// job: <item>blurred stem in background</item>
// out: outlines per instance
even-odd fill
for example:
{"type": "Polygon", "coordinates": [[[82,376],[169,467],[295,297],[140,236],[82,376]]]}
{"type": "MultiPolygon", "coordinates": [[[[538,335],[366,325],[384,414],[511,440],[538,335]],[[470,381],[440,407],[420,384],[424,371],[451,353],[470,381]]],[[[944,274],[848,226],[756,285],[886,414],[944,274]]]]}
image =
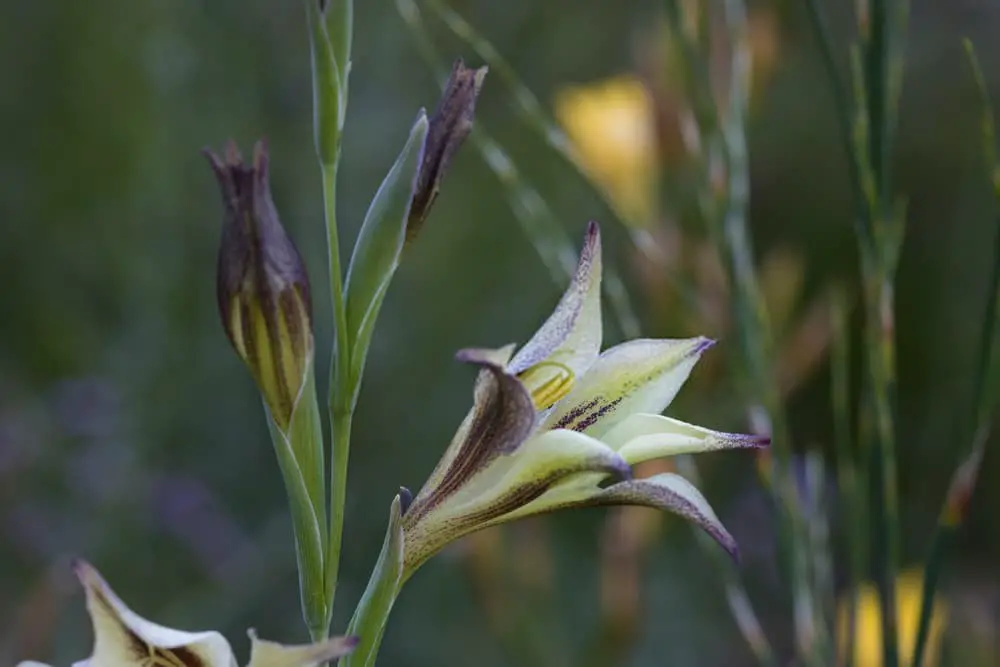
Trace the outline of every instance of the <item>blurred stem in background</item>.
{"type": "Polygon", "coordinates": [[[882,613],[881,617],[884,667],[899,667],[899,653],[895,582],[899,559],[899,517],[895,439],[895,366],[894,285],[904,226],[904,210],[898,205],[892,185],[892,166],[899,96],[902,88],[903,49],[908,13],[907,0],[875,0],[857,5],[857,19],[864,57],[852,54],[855,100],[851,106],[848,88],[838,66],[832,39],[819,0],[806,0],[834,93],[835,107],[847,149],[857,211],[856,222],[865,317],[865,354],[867,371],[862,412],[872,412],[874,448],[862,443],[862,485],[871,471],[875,496],[875,551],[882,613]]]}
{"type": "MultiPolygon", "coordinates": [[[[930,547],[922,587],[922,598],[912,663],[912,667],[921,667],[930,638],[935,605],[935,596],[948,552],[960,527],[968,514],[968,508],[982,462],[986,444],[992,429],[992,414],[997,397],[986,385],[986,378],[995,376],[997,360],[997,331],[998,301],[1000,297],[1000,210],[994,212],[994,247],[979,345],[979,356],[974,375],[968,427],[971,433],[971,450],[955,471],[940,514],[937,528],[930,547]]],[[[993,118],[993,108],[978,60],[971,42],[964,40],[964,46],[981,99],[982,111],[982,137],[984,164],[990,175],[995,199],[1000,205],[1000,165],[997,161],[995,128],[993,118]]]]}
{"type": "Polygon", "coordinates": [[[790,435],[775,375],[776,359],[768,313],[759,289],[747,221],[750,191],[749,170],[745,125],[750,94],[751,58],[748,41],[746,8],[741,0],[724,0],[722,14],[730,57],[728,76],[728,109],[715,100],[705,54],[711,51],[710,7],[693,8],[676,0],[667,0],[666,12],[672,35],[676,38],[683,63],[687,95],[700,137],[698,159],[703,179],[698,199],[700,216],[726,267],[732,296],[733,317],[739,331],[747,389],[754,396],[751,416],[772,435],[773,459],[765,460],[765,481],[769,481],[776,496],[782,534],[791,574],[796,635],[799,652],[809,665],[830,665],[833,648],[822,619],[821,601],[809,579],[809,536],[805,528],[801,495],[810,496],[810,488],[800,492],[793,463],[790,435]]]}

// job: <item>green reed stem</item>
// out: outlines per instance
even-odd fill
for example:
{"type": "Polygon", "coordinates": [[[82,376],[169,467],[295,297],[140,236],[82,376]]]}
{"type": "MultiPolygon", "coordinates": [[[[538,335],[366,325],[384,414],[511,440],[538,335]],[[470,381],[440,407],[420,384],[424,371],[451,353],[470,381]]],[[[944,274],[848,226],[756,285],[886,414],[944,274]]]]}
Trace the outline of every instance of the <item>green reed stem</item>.
{"type": "Polygon", "coordinates": [[[901,43],[905,30],[907,6],[905,0],[871,0],[869,8],[870,23],[862,31],[865,41],[864,55],[856,92],[856,105],[864,114],[855,116],[849,101],[848,88],[836,64],[832,39],[818,0],[806,0],[810,19],[821,47],[824,62],[833,86],[837,116],[848,153],[855,197],[866,325],[865,341],[868,372],[867,376],[875,436],[875,489],[881,511],[877,516],[879,591],[882,609],[883,667],[898,667],[899,661],[895,580],[899,546],[899,526],[894,414],[895,394],[893,300],[893,285],[902,227],[896,207],[891,183],[897,107],[901,86],[901,43]]]}
{"type": "MultiPolygon", "coordinates": [[[[979,362],[976,366],[973,385],[973,414],[970,422],[973,429],[987,422],[989,412],[992,408],[991,402],[996,399],[986,388],[987,378],[997,362],[997,318],[1000,313],[998,306],[1000,299],[1000,217],[995,217],[996,223],[994,233],[994,251],[989,280],[983,326],[981,332],[979,362]]],[[[982,146],[984,163],[990,175],[995,199],[1000,209],[1000,162],[997,157],[996,134],[993,116],[993,107],[982,71],[971,42],[964,39],[964,46],[981,100],[982,111],[981,120],[982,146]]],[[[1000,210],[995,215],[1000,216],[1000,210]]]]}
{"type": "Polygon", "coordinates": [[[831,388],[834,438],[837,457],[837,474],[844,519],[843,523],[847,536],[849,556],[846,571],[846,587],[848,595],[846,628],[844,630],[843,667],[853,667],[856,639],[856,626],[859,587],[864,573],[868,530],[864,485],[858,483],[857,461],[852,450],[850,400],[850,333],[847,308],[843,294],[838,294],[833,301],[831,316],[833,331],[831,362],[831,388]]]}
{"type": "MultiPolygon", "coordinates": [[[[750,192],[749,167],[745,127],[750,90],[751,62],[747,44],[745,4],[740,0],[725,0],[724,17],[731,50],[729,107],[723,114],[713,97],[709,69],[702,53],[710,44],[698,44],[684,28],[677,0],[668,0],[665,5],[667,18],[685,63],[685,83],[688,99],[701,133],[704,152],[702,167],[708,181],[717,169],[725,173],[724,191],[714,191],[707,181],[699,198],[701,213],[725,263],[733,296],[734,320],[738,326],[747,383],[753,389],[757,405],[767,417],[776,463],[773,491],[776,495],[784,544],[789,553],[795,601],[797,634],[809,665],[822,665],[823,630],[816,622],[816,609],[809,578],[808,539],[800,508],[799,495],[791,463],[791,440],[779,391],[773,372],[775,357],[770,323],[757,280],[747,220],[750,192]]],[[[704,28],[702,38],[707,39],[710,32],[704,28]]]]}
{"type": "Polygon", "coordinates": [[[736,311],[750,380],[757,389],[757,399],[767,414],[771,424],[772,442],[779,468],[775,478],[775,486],[784,506],[797,608],[809,611],[809,618],[797,613],[796,618],[807,664],[823,664],[823,650],[826,645],[824,629],[816,617],[814,595],[809,582],[808,551],[808,534],[802,517],[798,491],[791,461],[791,438],[773,369],[775,356],[770,321],[757,280],[747,219],[750,195],[749,160],[745,130],[751,78],[751,59],[746,31],[746,9],[743,0],[726,0],[723,5],[725,22],[731,54],[729,106],[720,124],[721,152],[726,167],[728,188],[724,196],[725,208],[721,222],[722,248],[726,251],[736,311]]]}
{"type": "MultiPolygon", "coordinates": [[[[970,420],[970,427],[974,433],[971,452],[956,472],[944,504],[925,567],[918,630],[912,663],[913,667],[921,667],[929,637],[935,597],[947,553],[964,518],[965,510],[972,492],[990,430],[990,416],[995,398],[986,389],[986,378],[996,360],[996,321],[1000,296],[1000,218],[995,218],[994,245],[979,345],[978,363],[974,372],[970,420]]],[[[996,136],[993,118],[993,109],[982,72],[971,43],[965,39],[964,45],[981,99],[983,152],[985,163],[994,185],[994,195],[1000,205],[1000,192],[997,188],[996,177],[999,167],[996,152],[996,136]]]]}
{"type": "Polygon", "coordinates": [[[835,115],[839,126],[842,145],[847,163],[850,184],[854,191],[855,217],[855,225],[859,239],[867,239],[871,237],[871,215],[868,209],[869,199],[864,190],[859,157],[854,144],[855,122],[852,112],[852,105],[849,94],[851,89],[838,64],[833,45],[833,40],[826,15],[820,5],[821,0],[805,0],[808,16],[821,50],[821,57],[827,76],[831,83],[835,115]]]}
{"type": "Polygon", "coordinates": [[[899,561],[900,529],[894,416],[895,406],[894,298],[893,287],[897,256],[900,243],[892,183],[892,168],[898,89],[896,65],[903,26],[894,12],[901,12],[906,2],[889,0],[872,0],[870,32],[864,55],[868,139],[867,156],[875,188],[875,200],[870,208],[874,212],[873,233],[867,255],[875,265],[863,261],[862,267],[866,301],[866,336],[879,460],[876,487],[881,509],[877,534],[881,536],[879,567],[879,587],[882,615],[883,664],[887,667],[899,667],[898,612],[896,602],[896,571],[899,561]]]}

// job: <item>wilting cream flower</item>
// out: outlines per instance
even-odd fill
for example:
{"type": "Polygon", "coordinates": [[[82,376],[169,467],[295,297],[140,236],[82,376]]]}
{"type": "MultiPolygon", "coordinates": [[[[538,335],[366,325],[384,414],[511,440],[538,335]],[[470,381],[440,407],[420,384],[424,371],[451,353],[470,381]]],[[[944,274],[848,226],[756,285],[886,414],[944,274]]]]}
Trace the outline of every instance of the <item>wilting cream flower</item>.
{"type": "MultiPolygon", "coordinates": [[[[855,646],[853,664],[859,667],[879,667],[882,663],[882,642],[881,609],[878,592],[875,586],[869,583],[861,587],[858,594],[858,603],[855,624],[855,646]]],[[[898,623],[898,638],[901,664],[908,665],[912,663],[922,602],[923,584],[923,573],[919,570],[909,570],[899,575],[896,580],[898,623]]],[[[922,667],[932,667],[938,663],[938,657],[948,609],[941,601],[935,601],[922,667]]],[[[848,620],[846,604],[842,602],[840,612],[840,631],[841,653],[845,651],[848,620]]]]}
{"type": "Polygon", "coordinates": [[[671,402],[702,353],[714,343],[709,338],[631,340],[600,353],[602,334],[600,294],[601,248],[598,226],[591,222],[574,279],[551,316],[527,344],[514,355],[512,345],[498,350],[471,349],[459,352],[458,359],[479,366],[473,406],[429,480],[404,510],[402,520],[403,580],[448,543],[474,531],[511,520],[567,507],[607,505],[644,505],[672,511],[700,525],[735,557],[738,547],[698,490],[677,473],[661,473],[645,479],[633,479],[631,466],[660,457],[733,448],[760,448],[770,443],[767,438],[714,431],[659,415],[671,402]]]}
{"type": "Polygon", "coordinates": [[[640,224],[649,223],[655,206],[657,170],[657,144],[652,98],[642,82],[631,76],[618,76],[598,83],[566,88],[557,93],[554,106],[556,117],[565,130],[583,167],[604,190],[626,220],[640,224]]]}
{"type": "MultiPolygon", "coordinates": [[[[74,664],[74,667],[236,667],[236,661],[230,645],[222,635],[215,631],[189,632],[168,628],[144,619],[127,607],[110,588],[95,568],[83,561],[77,561],[73,568],[85,590],[87,607],[92,621],[95,641],[92,656],[74,664]]],[[[350,653],[358,641],[353,637],[337,637],[311,645],[287,646],[258,639],[254,631],[250,629],[251,651],[248,667],[307,667],[329,661],[350,653]]],[[[18,667],[48,667],[36,662],[22,662],[18,667]]]]}

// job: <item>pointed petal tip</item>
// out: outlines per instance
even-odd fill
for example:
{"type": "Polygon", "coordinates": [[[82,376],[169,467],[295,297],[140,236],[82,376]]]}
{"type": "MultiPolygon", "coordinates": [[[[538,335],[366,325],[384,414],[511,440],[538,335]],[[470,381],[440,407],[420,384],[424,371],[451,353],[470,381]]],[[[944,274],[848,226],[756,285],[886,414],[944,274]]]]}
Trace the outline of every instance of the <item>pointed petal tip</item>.
{"type": "Polygon", "coordinates": [[[731,538],[724,543],[720,543],[724,550],[726,551],[733,561],[735,565],[739,566],[742,561],[742,556],[737,543],[731,538]]]}
{"type": "Polygon", "coordinates": [[[504,370],[508,363],[514,348],[513,344],[498,349],[480,348],[463,348],[456,353],[455,358],[458,362],[473,364],[478,366],[487,367],[497,370],[504,370]]]}
{"type": "Polygon", "coordinates": [[[80,582],[86,589],[95,584],[99,584],[102,580],[101,576],[93,566],[89,562],[84,559],[79,557],[74,557],[69,565],[80,582]]]}
{"type": "Polygon", "coordinates": [[[717,344],[718,340],[702,336],[696,339],[695,346],[691,353],[693,355],[700,355],[717,344]]]}
{"type": "Polygon", "coordinates": [[[581,252],[580,265],[589,265],[593,260],[595,255],[599,254],[601,250],[601,236],[599,223],[592,220],[588,222],[585,234],[583,247],[581,252]]]}
{"type": "Polygon", "coordinates": [[[634,479],[634,471],[624,458],[618,456],[613,466],[613,472],[617,477],[617,481],[629,481],[634,479]]]}

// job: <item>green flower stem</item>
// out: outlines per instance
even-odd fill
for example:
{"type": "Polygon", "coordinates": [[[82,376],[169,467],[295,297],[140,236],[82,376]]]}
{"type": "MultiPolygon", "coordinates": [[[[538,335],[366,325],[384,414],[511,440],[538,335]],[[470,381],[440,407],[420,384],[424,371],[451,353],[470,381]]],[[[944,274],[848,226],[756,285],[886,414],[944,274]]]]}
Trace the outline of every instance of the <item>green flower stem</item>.
{"type": "Polygon", "coordinates": [[[341,658],[339,667],[374,667],[389,615],[403,583],[404,538],[402,528],[402,516],[404,509],[401,495],[396,495],[391,506],[389,521],[382,549],[367,586],[349,624],[348,634],[359,637],[359,642],[353,653],[341,658]]]}
{"type": "Polygon", "coordinates": [[[335,334],[335,341],[331,358],[329,397],[329,414],[332,438],[330,510],[324,557],[322,596],[326,603],[327,612],[324,627],[309,624],[314,641],[328,636],[336,589],[342,533],[351,420],[353,387],[350,371],[350,353],[336,208],[336,183],[341,150],[341,140],[346,111],[351,47],[353,32],[353,0],[305,0],[311,48],[314,116],[314,136],[321,173],[328,255],[328,264],[335,334]]]}
{"type": "Polygon", "coordinates": [[[342,540],[353,409],[351,398],[353,393],[350,365],[351,353],[349,347],[348,332],[336,217],[336,182],[337,164],[324,165],[322,171],[332,297],[336,337],[334,353],[331,360],[329,413],[332,438],[331,447],[329,537],[325,565],[326,598],[332,612],[337,587],[342,540]]]}
{"type": "Polygon", "coordinates": [[[305,388],[294,410],[288,430],[282,430],[268,412],[268,424],[286,489],[294,533],[303,617],[311,634],[325,637],[329,625],[330,611],[322,588],[325,576],[324,555],[324,543],[326,539],[325,511],[323,494],[322,429],[311,363],[305,388]],[[320,455],[320,461],[311,455],[315,452],[320,455]]]}

